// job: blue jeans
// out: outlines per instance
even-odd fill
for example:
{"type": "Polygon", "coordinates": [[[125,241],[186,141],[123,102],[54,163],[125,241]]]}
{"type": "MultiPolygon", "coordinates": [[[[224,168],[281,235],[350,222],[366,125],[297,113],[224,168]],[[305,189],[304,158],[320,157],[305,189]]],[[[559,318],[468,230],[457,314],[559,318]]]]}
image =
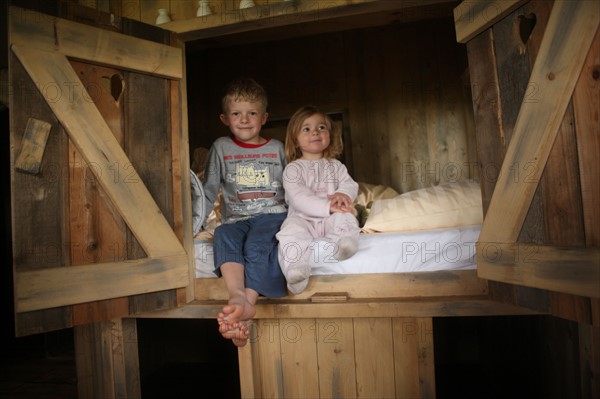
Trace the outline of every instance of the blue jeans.
{"type": "Polygon", "coordinates": [[[276,235],[287,215],[286,213],[278,213],[274,214],[261,214],[242,221],[218,226],[215,230],[214,241],[215,275],[221,276],[220,268],[224,263],[231,262],[242,264],[244,268],[246,288],[250,288],[262,295],[268,297],[282,297],[287,295],[286,282],[280,267],[278,259],[278,243],[276,235]]]}

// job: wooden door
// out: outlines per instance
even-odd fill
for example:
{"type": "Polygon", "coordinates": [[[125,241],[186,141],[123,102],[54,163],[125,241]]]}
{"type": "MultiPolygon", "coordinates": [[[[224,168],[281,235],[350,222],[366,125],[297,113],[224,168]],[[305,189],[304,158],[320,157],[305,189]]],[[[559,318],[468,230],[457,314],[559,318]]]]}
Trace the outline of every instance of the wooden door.
{"type": "Polygon", "coordinates": [[[103,29],[15,7],[9,7],[9,81],[13,271],[17,336],[122,317],[149,310],[173,307],[194,295],[177,288],[190,286],[193,270],[187,137],[186,102],[182,48],[166,30],[125,20],[113,21],[103,29]],[[152,38],[153,42],[124,34],[119,30],[152,38]]]}
{"type": "Polygon", "coordinates": [[[487,2],[472,4],[464,1],[455,11],[457,37],[460,42],[469,42],[471,75],[474,87],[499,87],[496,99],[485,98],[474,89],[474,105],[478,113],[478,143],[482,169],[493,167],[502,162],[497,176],[492,176],[485,170],[481,173],[485,204],[489,201],[477,249],[478,275],[484,279],[596,299],[600,298],[600,249],[598,245],[598,212],[600,199],[598,187],[598,118],[594,105],[598,104],[597,66],[600,12],[595,1],[574,2],[558,1],[553,3],[514,126],[509,137],[511,125],[505,118],[502,99],[514,93],[502,91],[502,82],[493,82],[495,72],[484,71],[482,59],[489,53],[491,59],[497,55],[485,49],[485,41],[498,43],[500,39],[484,31],[523,2],[509,1],[494,20],[484,17],[487,2]],[[542,188],[545,230],[549,233],[530,243],[519,241],[519,236],[528,220],[532,202],[539,184],[542,188]],[[574,125],[577,133],[558,135],[560,130],[574,125]],[[494,119],[503,123],[494,130],[494,119]],[[501,141],[492,142],[497,131],[501,141]],[[504,142],[509,143],[503,157],[504,142]],[[466,9],[472,13],[467,18],[466,9]],[[576,225],[581,220],[582,227],[576,225]]]}

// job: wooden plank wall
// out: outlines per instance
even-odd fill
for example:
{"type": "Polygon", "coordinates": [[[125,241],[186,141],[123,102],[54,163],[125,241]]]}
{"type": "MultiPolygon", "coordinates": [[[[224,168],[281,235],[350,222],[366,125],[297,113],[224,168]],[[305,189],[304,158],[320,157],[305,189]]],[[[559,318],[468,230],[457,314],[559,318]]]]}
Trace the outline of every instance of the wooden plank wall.
{"type": "MultiPolygon", "coordinates": [[[[287,40],[242,45],[238,47],[210,48],[209,40],[201,51],[188,52],[188,93],[190,141],[191,150],[199,146],[209,147],[214,139],[228,133],[218,120],[222,87],[230,80],[241,75],[256,77],[269,91],[271,120],[288,118],[299,106],[313,103],[328,112],[343,112],[351,139],[346,145],[351,174],[359,181],[390,186],[401,193],[430,185],[478,177],[475,140],[465,46],[456,43],[453,21],[450,14],[447,20],[432,20],[409,24],[357,30],[287,40]],[[238,57],[245,59],[244,63],[238,63],[238,57]]],[[[158,8],[167,8],[173,21],[195,18],[197,0],[78,0],[92,8],[154,25],[158,8]]],[[[214,14],[238,9],[239,0],[210,1],[214,14]]],[[[332,3],[346,4],[362,1],[332,0],[326,2],[329,7],[332,3]]],[[[254,0],[257,5],[281,2],[283,0],[254,0]]],[[[302,36],[310,35],[310,31],[299,29],[302,36]]]]}
{"type": "MultiPolygon", "coordinates": [[[[352,24],[339,27],[346,32],[224,48],[210,48],[210,40],[206,44],[207,49],[188,54],[188,95],[190,142],[191,152],[198,146],[209,147],[214,139],[228,133],[219,120],[221,91],[228,81],[239,76],[252,76],[261,82],[269,91],[271,119],[286,119],[300,106],[308,103],[317,105],[328,112],[344,112],[352,143],[346,143],[348,167],[356,180],[369,183],[386,185],[402,192],[437,184],[479,177],[465,46],[456,42],[452,16],[448,14],[448,20],[432,20],[352,31],[352,24]],[[238,57],[246,60],[239,64],[238,57]]],[[[77,0],[92,8],[154,25],[158,8],[167,8],[173,21],[195,18],[197,0],[77,0]]],[[[239,0],[211,2],[215,14],[238,9],[239,0]]],[[[324,3],[345,5],[354,2],[347,0],[332,0],[324,3]]],[[[258,6],[283,0],[254,0],[258,6]]],[[[311,33],[300,29],[296,32],[302,37],[311,33]]]]}
{"type": "Polygon", "coordinates": [[[242,397],[358,398],[362,397],[435,398],[435,384],[433,348],[433,329],[430,318],[340,318],[336,319],[257,319],[249,344],[240,351],[240,368],[245,370],[242,397]]]}
{"type": "Polygon", "coordinates": [[[403,192],[439,183],[478,177],[470,92],[463,82],[466,70],[466,55],[464,47],[454,42],[452,21],[448,19],[428,21],[406,25],[395,25],[232,47],[208,49],[188,54],[188,101],[190,112],[190,141],[192,148],[199,146],[209,147],[214,139],[228,133],[218,119],[222,88],[230,80],[239,76],[253,76],[266,87],[270,97],[270,119],[288,118],[301,104],[315,104],[325,111],[344,113],[351,140],[346,141],[346,151],[351,151],[352,164],[348,166],[356,180],[376,184],[383,184],[403,192]],[[245,60],[243,64],[237,62],[238,57],[245,60]]]}

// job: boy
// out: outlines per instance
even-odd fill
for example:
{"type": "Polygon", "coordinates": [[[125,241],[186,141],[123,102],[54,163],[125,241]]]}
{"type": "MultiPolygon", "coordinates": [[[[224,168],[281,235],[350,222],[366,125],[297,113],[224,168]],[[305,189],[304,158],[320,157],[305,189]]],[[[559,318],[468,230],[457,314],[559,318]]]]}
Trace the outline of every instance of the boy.
{"type": "Polygon", "coordinates": [[[261,137],[260,132],[268,117],[266,91],[252,79],[233,81],[227,88],[222,100],[222,113],[219,119],[229,128],[231,136],[218,138],[210,149],[205,172],[204,188],[206,209],[205,215],[209,215],[220,187],[222,191],[222,223],[214,232],[215,273],[224,278],[229,296],[229,302],[218,315],[219,330],[224,337],[232,340],[236,346],[246,345],[249,334],[247,322],[255,316],[255,304],[259,295],[270,297],[281,297],[286,295],[286,282],[278,262],[278,243],[275,236],[287,214],[283,189],[283,170],[285,166],[284,146],[280,141],[261,137]]]}

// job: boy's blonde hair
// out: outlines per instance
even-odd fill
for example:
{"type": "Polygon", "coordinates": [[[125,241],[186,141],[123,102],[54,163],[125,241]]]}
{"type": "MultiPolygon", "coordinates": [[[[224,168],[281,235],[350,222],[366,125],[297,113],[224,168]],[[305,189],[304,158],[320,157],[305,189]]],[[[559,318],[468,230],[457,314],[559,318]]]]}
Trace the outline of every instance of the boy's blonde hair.
{"type": "Polygon", "coordinates": [[[225,92],[222,98],[222,112],[227,114],[229,101],[244,101],[262,103],[263,111],[266,112],[268,105],[268,98],[265,89],[253,79],[248,78],[246,79],[238,79],[233,81],[226,87],[225,92]]]}
{"type": "Polygon", "coordinates": [[[291,162],[302,157],[302,153],[299,147],[297,138],[301,130],[303,122],[308,118],[316,114],[320,114],[324,117],[326,125],[330,133],[330,145],[324,150],[323,157],[331,159],[336,158],[341,155],[343,148],[342,136],[337,126],[329,116],[314,106],[309,105],[302,107],[295,112],[290,119],[287,126],[285,145],[285,154],[288,162],[291,162]]]}

